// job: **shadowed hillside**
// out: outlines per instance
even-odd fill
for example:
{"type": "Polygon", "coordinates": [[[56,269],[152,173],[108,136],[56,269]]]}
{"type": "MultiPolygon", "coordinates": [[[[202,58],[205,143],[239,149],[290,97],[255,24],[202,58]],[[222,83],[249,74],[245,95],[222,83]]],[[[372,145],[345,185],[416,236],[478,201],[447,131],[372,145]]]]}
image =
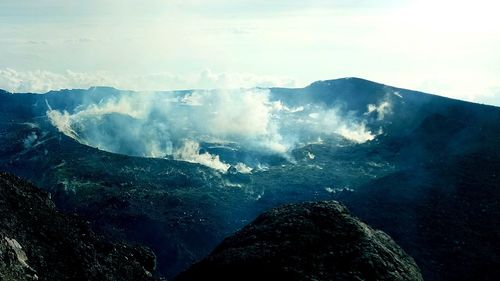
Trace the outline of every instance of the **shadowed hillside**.
{"type": "Polygon", "coordinates": [[[103,237],[98,236],[91,231],[87,223],[74,215],[64,215],[57,211],[48,194],[40,190],[31,184],[15,176],[4,173],[0,173],[0,228],[0,279],[5,281],[32,280],[45,280],[49,281],[62,280],[158,280],[151,276],[155,269],[155,256],[150,250],[137,246],[130,246],[123,244],[113,244],[105,241],[103,237]]]}
{"type": "MultiPolygon", "coordinates": [[[[91,222],[96,231],[114,238],[144,244],[152,248],[157,255],[159,271],[171,277],[208,254],[223,239],[252,220],[260,213],[285,203],[336,199],[348,206],[355,216],[386,232],[412,256],[420,267],[426,280],[470,280],[477,276],[492,281],[499,273],[494,263],[500,250],[498,228],[494,222],[500,219],[496,202],[500,192],[499,186],[500,108],[464,102],[384,85],[357,78],[318,81],[302,89],[271,88],[245,93],[243,105],[255,105],[270,117],[264,127],[248,127],[253,136],[238,127],[204,128],[202,123],[212,124],[211,114],[202,119],[191,117],[190,111],[208,114],[202,107],[205,95],[222,104],[208,106],[210,110],[222,108],[228,102],[244,114],[247,107],[238,105],[234,97],[217,91],[199,92],[187,91],[154,93],[145,104],[136,99],[137,93],[107,88],[92,88],[88,90],[67,90],[40,95],[0,93],[0,168],[27,178],[51,193],[57,206],[68,212],[75,212],[91,222]],[[149,140],[166,140],[171,143],[152,146],[166,155],[137,157],[138,151],[152,152],[149,140]],[[180,116],[190,121],[187,132],[167,125],[180,120],[180,116]],[[270,145],[263,148],[254,145],[263,140],[288,148],[279,153],[270,145]],[[136,112],[132,115],[114,110],[116,104],[132,107],[136,112]],[[61,121],[57,128],[47,114],[50,110],[61,121]],[[196,145],[186,146],[183,137],[190,137],[196,145]],[[107,141],[120,132],[116,145],[107,141]],[[169,105],[163,112],[157,108],[169,105]],[[129,138],[129,133],[140,132],[129,138]]],[[[241,113],[230,111],[233,117],[241,113]]]]}
{"type": "Polygon", "coordinates": [[[175,280],[324,280],[410,280],[414,281],[423,280],[416,263],[409,257],[383,232],[374,230],[354,217],[341,205],[334,201],[288,205],[271,210],[261,215],[234,235],[224,240],[209,256],[179,275],[175,280]]]}

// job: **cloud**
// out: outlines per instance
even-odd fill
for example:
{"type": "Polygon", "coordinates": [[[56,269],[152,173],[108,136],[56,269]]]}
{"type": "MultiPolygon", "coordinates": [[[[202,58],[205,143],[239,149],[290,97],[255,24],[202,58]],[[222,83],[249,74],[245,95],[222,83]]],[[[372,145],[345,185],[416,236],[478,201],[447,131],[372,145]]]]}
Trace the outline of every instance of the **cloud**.
{"type": "Polygon", "coordinates": [[[65,43],[70,44],[86,44],[99,42],[99,40],[92,38],[82,37],[84,38],[69,39],[65,40],[65,43]]]}
{"type": "Polygon", "coordinates": [[[29,92],[34,93],[44,93],[52,90],[69,89],[85,89],[94,86],[109,86],[121,89],[141,91],[152,90],[171,90],[201,88],[206,89],[268,87],[296,87],[295,81],[286,77],[257,75],[241,73],[216,73],[206,70],[198,74],[188,75],[175,75],[168,73],[152,73],[140,75],[123,75],[119,76],[105,71],[89,72],[76,72],[68,70],[60,73],[43,70],[25,71],[19,71],[9,68],[0,69],[0,89],[4,89],[15,93],[29,92]]]}
{"type": "Polygon", "coordinates": [[[214,73],[209,70],[205,70],[200,75],[197,82],[200,88],[241,88],[260,87],[264,88],[273,87],[296,87],[296,81],[287,77],[273,76],[267,76],[244,73],[214,73]]]}
{"type": "Polygon", "coordinates": [[[21,72],[8,68],[0,69],[0,88],[13,92],[21,92],[44,93],[51,90],[55,90],[73,88],[87,88],[91,86],[102,85],[113,85],[115,82],[102,73],[95,73],[91,74],[87,73],[78,73],[70,71],[66,71],[65,73],[57,73],[41,70],[21,72]]]}
{"type": "Polygon", "coordinates": [[[394,85],[462,99],[500,104],[500,95],[489,88],[498,87],[499,67],[500,18],[496,14],[498,3],[490,0],[468,1],[394,1],[328,1],[324,0],[304,1],[233,1],[225,0],[203,1],[196,0],[170,1],[152,0],[146,4],[136,1],[82,1],[68,5],[57,3],[63,1],[24,1],[0,0],[0,42],[0,67],[28,70],[36,77],[23,77],[23,85],[15,81],[0,86],[9,90],[42,92],[50,89],[71,88],[86,88],[97,84],[114,86],[124,89],[143,90],[269,86],[289,86],[288,80],[304,82],[350,76],[362,77],[394,85]],[[85,76],[84,81],[68,77],[63,69],[70,69],[85,76]],[[85,44],[67,44],[67,40],[77,43],[79,38],[95,40],[85,44]],[[48,77],[39,80],[35,69],[41,69],[48,77]],[[199,74],[207,66],[217,71],[199,74]],[[47,74],[43,69],[54,71],[57,77],[47,74]],[[104,75],[98,73],[102,68],[110,72],[104,75]],[[48,44],[25,44],[30,43],[44,42],[48,44]]]}

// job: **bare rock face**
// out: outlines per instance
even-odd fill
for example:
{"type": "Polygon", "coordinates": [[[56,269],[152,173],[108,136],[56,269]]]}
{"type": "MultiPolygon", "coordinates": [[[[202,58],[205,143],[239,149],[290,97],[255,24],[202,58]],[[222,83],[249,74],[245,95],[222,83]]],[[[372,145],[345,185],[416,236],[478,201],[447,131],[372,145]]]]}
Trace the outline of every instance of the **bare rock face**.
{"type": "Polygon", "coordinates": [[[141,247],[110,243],[93,233],[86,222],[75,216],[70,216],[59,213],[50,199],[48,194],[40,190],[28,182],[9,174],[0,173],[0,280],[4,281],[45,280],[49,281],[64,280],[101,280],[157,280],[152,276],[155,269],[155,256],[150,250],[141,247]]]}
{"type": "Polygon", "coordinates": [[[36,271],[31,268],[27,263],[27,257],[20,244],[16,240],[5,237],[4,241],[0,241],[0,280],[17,280],[21,281],[28,280],[38,280],[38,276],[36,275],[36,271]]]}
{"type": "Polygon", "coordinates": [[[351,215],[345,207],[334,201],[294,204],[277,208],[263,214],[250,224],[232,236],[226,239],[206,258],[178,276],[175,281],[192,280],[346,280],[355,280],[412,281],[423,280],[419,269],[412,258],[407,255],[390,237],[381,231],[375,230],[351,215]]]}

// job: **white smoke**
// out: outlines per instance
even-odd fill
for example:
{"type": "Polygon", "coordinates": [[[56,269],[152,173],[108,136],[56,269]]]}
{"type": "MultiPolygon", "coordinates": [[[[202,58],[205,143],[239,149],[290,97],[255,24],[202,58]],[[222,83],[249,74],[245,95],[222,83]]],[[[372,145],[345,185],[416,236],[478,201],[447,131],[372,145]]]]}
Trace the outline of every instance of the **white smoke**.
{"type": "Polygon", "coordinates": [[[67,112],[66,111],[62,112],[62,113],[56,110],[49,109],[47,112],[47,115],[53,126],[57,128],[59,131],[72,138],[80,140],[78,137],[76,132],[71,128],[72,122],[73,116],[72,116],[67,112]]]}
{"type": "MultiPolygon", "coordinates": [[[[262,163],[244,163],[240,161],[224,160],[223,156],[205,150],[202,144],[207,143],[217,144],[224,149],[234,148],[268,154],[278,154],[287,158],[290,151],[302,145],[317,142],[325,137],[337,135],[356,143],[361,143],[375,139],[378,133],[373,133],[364,122],[345,116],[334,108],[326,109],[317,105],[309,104],[297,107],[290,107],[278,100],[272,100],[270,90],[254,89],[247,90],[205,91],[197,91],[179,96],[172,93],[141,93],[123,94],[119,97],[77,108],[74,112],[60,111],[49,108],[47,115],[54,126],[63,133],[85,144],[109,151],[131,155],[162,158],[170,156],[177,160],[198,163],[222,172],[227,171],[232,165],[239,173],[248,173],[262,163]]],[[[382,104],[373,110],[378,110],[379,116],[385,114],[386,106],[382,104]]]]}
{"type": "Polygon", "coordinates": [[[249,167],[243,163],[240,162],[235,165],[235,169],[240,173],[241,173],[245,174],[250,173],[252,172],[252,168],[249,167]]]}
{"type": "Polygon", "coordinates": [[[260,137],[273,134],[272,121],[274,111],[269,101],[268,91],[252,90],[254,91],[244,91],[239,94],[229,91],[194,92],[188,96],[188,100],[196,102],[196,105],[202,106],[204,110],[197,111],[198,116],[204,120],[204,130],[213,135],[225,137],[230,136],[260,137]]]}
{"type": "Polygon", "coordinates": [[[36,142],[38,138],[37,134],[35,132],[31,132],[31,134],[26,137],[23,141],[23,145],[25,149],[28,149],[32,147],[36,142]]]}
{"type": "MultiPolygon", "coordinates": [[[[200,153],[200,147],[199,143],[192,140],[186,140],[181,147],[174,151],[173,154],[174,159],[188,162],[201,164],[224,173],[231,167],[231,165],[223,162],[218,155],[214,155],[207,152],[200,153]]],[[[239,162],[234,166],[236,170],[240,173],[251,173],[252,169],[243,163],[239,162]]]]}
{"type": "Polygon", "coordinates": [[[392,113],[391,103],[389,101],[385,100],[376,105],[377,104],[368,104],[367,109],[367,110],[364,115],[370,115],[374,113],[376,114],[378,120],[380,121],[384,119],[386,115],[392,113]]]}
{"type": "Polygon", "coordinates": [[[313,153],[309,152],[307,152],[307,155],[310,160],[314,160],[315,159],[315,155],[313,153]]]}
{"type": "Polygon", "coordinates": [[[210,167],[214,169],[222,172],[226,172],[230,167],[230,165],[222,162],[218,155],[213,155],[207,152],[199,154],[200,148],[198,143],[189,139],[188,141],[184,142],[184,145],[175,151],[173,155],[175,159],[181,160],[189,162],[196,163],[210,167]]]}
{"type": "Polygon", "coordinates": [[[360,123],[362,124],[353,124],[349,126],[347,125],[341,125],[336,132],[340,135],[344,137],[346,139],[354,142],[360,144],[369,141],[373,140],[378,134],[373,133],[367,129],[365,123],[360,123]]]}
{"type": "Polygon", "coordinates": [[[403,99],[403,97],[398,91],[394,91],[393,94],[394,95],[398,97],[399,98],[403,99]]]}

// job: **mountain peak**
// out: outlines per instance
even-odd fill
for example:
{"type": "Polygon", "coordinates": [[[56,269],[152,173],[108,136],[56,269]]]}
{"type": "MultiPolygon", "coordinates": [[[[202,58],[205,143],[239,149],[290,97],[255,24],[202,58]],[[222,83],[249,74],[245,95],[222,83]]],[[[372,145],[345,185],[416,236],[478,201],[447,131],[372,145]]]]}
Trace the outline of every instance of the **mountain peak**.
{"type": "Polygon", "coordinates": [[[224,240],[209,256],[180,275],[176,280],[303,280],[405,280],[412,281],[423,280],[415,262],[387,235],[381,231],[375,230],[351,215],[344,206],[335,201],[316,202],[286,205],[271,210],[263,214],[234,235],[224,240]]]}
{"type": "Polygon", "coordinates": [[[332,86],[337,84],[339,85],[344,84],[371,84],[376,85],[383,86],[383,84],[366,79],[357,77],[345,77],[343,78],[332,79],[324,80],[319,80],[312,83],[306,87],[325,86],[332,86]]]}
{"type": "Polygon", "coordinates": [[[93,87],[89,87],[88,90],[89,91],[101,90],[101,91],[105,90],[103,91],[120,91],[120,90],[111,86],[91,86],[93,87]]]}

